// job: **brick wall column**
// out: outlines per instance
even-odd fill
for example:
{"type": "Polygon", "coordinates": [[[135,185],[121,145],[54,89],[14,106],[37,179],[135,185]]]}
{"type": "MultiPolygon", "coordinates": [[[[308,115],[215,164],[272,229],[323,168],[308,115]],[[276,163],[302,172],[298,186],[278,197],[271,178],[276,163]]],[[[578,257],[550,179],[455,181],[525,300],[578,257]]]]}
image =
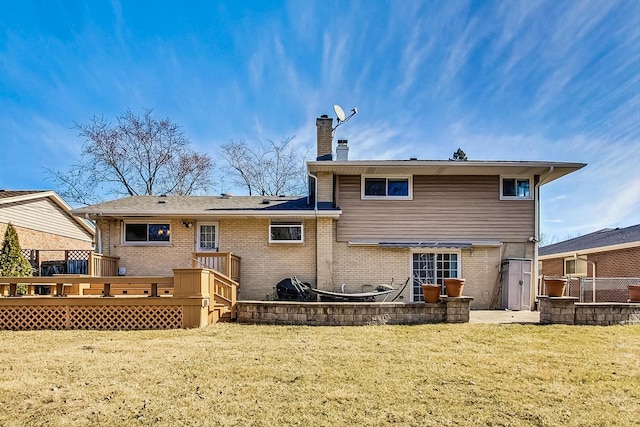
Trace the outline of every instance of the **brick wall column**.
{"type": "Polygon", "coordinates": [[[317,261],[316,265],[317,271],[317,287],[320,289],[328,289],[333,287],[333,244],[334,240],[333,231],[333,219],[329,218],[318,218],[317,221],[316,235],[317,261]]]}
{"type": "Polygon", "coordinates": [[[573,325],[575,322],[575,311],[574,304],[580,300],[576,297],[557,297],[539,296],[540,322],[544,324],[566,324],[573,325]]]}
{"type": "Polygon", "coordinates": [[[473,299],[473,297],[441,297],[441,300],[446,303],[446,323],[468,323],[469,321],[470,303],[473,299]]]}
{"type": "Polygon", "coordinates": [[[333,173],[329,172],[317,172],[317,180],[318,178],[317,186],[318,202],[324,202],[333,203],[333,173]]]}

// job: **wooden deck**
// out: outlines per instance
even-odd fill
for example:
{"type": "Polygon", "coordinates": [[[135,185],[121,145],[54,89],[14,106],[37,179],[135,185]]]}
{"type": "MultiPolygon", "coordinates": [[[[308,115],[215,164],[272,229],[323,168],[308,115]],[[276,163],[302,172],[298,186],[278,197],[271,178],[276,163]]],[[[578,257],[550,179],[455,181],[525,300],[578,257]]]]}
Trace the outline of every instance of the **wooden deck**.
{"type": "Polygon", "coordinates": [[[59,275],[44,277],[0,277],[0,322],[0,329],[47,329],[49,325],[59,325],[51,328],[128,329],[152,329],[162,325],[174,328],[179,317],[180,328],[198,327],[224,320],[235,320],[238,283],[222,273],[211,269],[193,268],[189,269],[174,269],[174,275],[166,277],[103,276],[99,277],[84,275],[59,275]],[[50,295],[35,295],[35,286],[49,287],[50,295]],[[50,307],[60,307],[55,315],[64,319],[45,320],[52,317],[50,307]],[[122,317],[135,318],[127,328],[128,323],[122,323],[122,317]],[[26,285],[27,293],[22,297],[17,290],[26,285]],[[102,320],[98,322],[90,319],[96,316],[102,320]]]}

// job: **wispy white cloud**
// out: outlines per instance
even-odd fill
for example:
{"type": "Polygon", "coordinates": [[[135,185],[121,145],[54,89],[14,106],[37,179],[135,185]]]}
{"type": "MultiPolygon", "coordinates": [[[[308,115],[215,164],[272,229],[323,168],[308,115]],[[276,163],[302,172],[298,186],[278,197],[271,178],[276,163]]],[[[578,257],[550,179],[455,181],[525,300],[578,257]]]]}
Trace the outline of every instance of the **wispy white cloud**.
{"type": "Polygon", "coordinates": [[[38,147],[43,157],[56,158],[59,152],[73,158],[79,138],[66,128],[100,114],[111,119],[126,109],[154,108],[160,115],[173,117],[198,147],[216,154],[217,146],[234,138],[250,142],[296,135],[295,145],[315,147],[315,119],[322,113],[333,115],[332,104],[359,108],[359,115],[336,131],[336,137],[349,139],[352,159],[410,158],[446,159],[460,146],[472,159],[577,161],[590,163],[588,167],[543,187],[544,224],[553,234],[566,235],[565,230],[594,226],[599,211],[607,213],[601,221],[627,221],[640,206],[631,185],[618,192],[618,182],[637,183],[640,158],[640,50],[640,16],[634,1],[533,2],[346,2],[329,0],[325,2],[288,2],[285,7],[266,2],[256,9],[232,3],[193,7],[174,6],[175,15],[162,8],[155,10],[152,25],[140,19],[145,7],[134,2],[90,3],[74,8],[52,3],[41,6],[50,19],[43,23],[18,14],[17,20],[0,20],[0,76],[0,131],[5,145],[38,147]],[[32,129],[14,131],[12,120],[32,129]],[[78,9],[71,22],[66,12],[78,9]]]}

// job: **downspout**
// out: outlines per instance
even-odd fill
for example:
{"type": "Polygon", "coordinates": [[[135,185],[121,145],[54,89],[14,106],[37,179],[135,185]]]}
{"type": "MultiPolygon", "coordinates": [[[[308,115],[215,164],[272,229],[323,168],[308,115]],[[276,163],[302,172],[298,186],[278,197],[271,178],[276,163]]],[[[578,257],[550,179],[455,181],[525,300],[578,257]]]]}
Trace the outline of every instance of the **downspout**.
{"type": "Polygon", "coordinates": [[[539,279],[538,254],[538,250],[540,238],[540,188],[543,183],[548,176],[554,171],[554,166],[550,166],[549,171],[545,175],[540,177],[539,181],[535,184],[534,191],[535,216],[534,225],[534,232],[535,236],[534,247],[534,265],[533,267],[536,286],[535,287],[535,297],[537,298],[539,279]]]}
{"type": "MultiPolygon", "coordinates": [[[[102,250],[102,241],[101,228],[97,226],[96,229],[97,227],[97,252],[101,254],[103,253],[102,250]]],[[[97,223],[95,224],[97,225],[97,223]]]]}
{"type": "MultiPolygon", "coordinates": [[[[316,218],[317,218],[318,204],[318,184],[317,177],[313,175],[310,173],[308,173],[308,176],[313,179],[315,183],[314,188],[314,209],[316,218]]],[[[308,202],[309,200],[309,196],[308,196],[308,202]]]]}
{"type": "Polygon", "coordinates": [[[577,265],[577,260],[579,259],[591,264],[593,267],[593,271],[592,290],[592,302],[596,303],[596,262],[591,261],[585,258],[580,258],[577,252],[576,254],[575,252],[574,257],[576,261],[576,267],[577,265]]]}
{"type": "MultiPolygon", "coordinates": [[[[313,179],[315,184],[314,187],[314,212],[316,224],[316,235],[315,254],[316,270],[315,274],[316,278],[316,287],[318,286],[317,281],[318,283],[318,247],[317,236],[318,230],[317,232],[318,222],[318,181],[317,177],[308,172],[308,176],[313,179]]],[[[309,194],[310,196],[310,191],[309,194]]]]}
{"type": "MultiPolygon", "coordinates": [[[[96,246],[94,249],[96,252],[102,254],[102,240],[101,229],[100,224],[101,226],[101,221],[98,221],[98,219],[95,220],[96,236],[96,246]]],[[[87,215],[86,213],[85,218],[89,219],[88,213],[87,215]]]]}

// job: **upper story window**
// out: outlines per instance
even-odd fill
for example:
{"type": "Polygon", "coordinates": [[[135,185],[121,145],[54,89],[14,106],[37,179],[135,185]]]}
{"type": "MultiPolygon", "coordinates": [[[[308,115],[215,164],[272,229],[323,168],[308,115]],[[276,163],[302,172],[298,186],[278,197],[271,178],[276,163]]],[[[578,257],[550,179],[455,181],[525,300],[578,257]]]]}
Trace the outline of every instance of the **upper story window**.
{"type": "Polygon", "coordinates": [[[531,179],[527,177],[501,177],[501,189],[500,198],[503,200],[518,199],[527,200],[532,199],[531,184],[531,179]]]}
{"type": "Polygon", "coordinates": [[[362,190],[361,197],[363,199],[387,199],[410,200],[412,199],[412,177],[384,177],[362,176],[362,182],[361,186],[362,190]]]}
{"type": "Polygon", "coordinates": [[[134,223],[124,223],[124,230],[123,243],[170,243],[170,223],[142,223],[136,222],[134,223]]]}
{"type": "Polygon", "coordinates": [[[270,225],[270,230],[269,243],[302,243],[304,236],[302,222],[272,222],[270,225]]]}

